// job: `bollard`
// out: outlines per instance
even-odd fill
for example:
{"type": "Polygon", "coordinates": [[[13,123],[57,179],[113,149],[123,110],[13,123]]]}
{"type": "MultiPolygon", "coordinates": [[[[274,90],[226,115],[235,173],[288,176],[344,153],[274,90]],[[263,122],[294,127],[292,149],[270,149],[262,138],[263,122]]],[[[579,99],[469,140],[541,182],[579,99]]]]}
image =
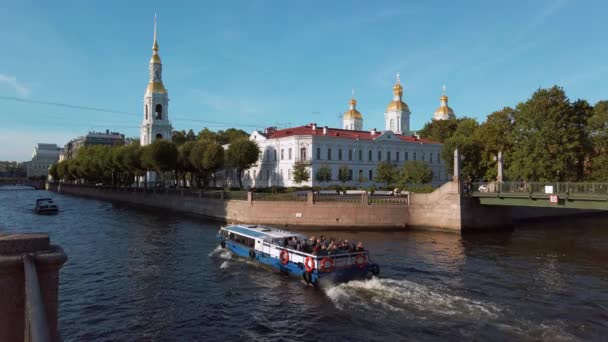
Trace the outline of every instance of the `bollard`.
{"type": "Polygon", "coordinates": [[[30,234],[0,234],[0,341],[29,341],[38,336],[49,336],[51,341],[61,341],[58,329],[58,300],[59,270],[68,258],[60,247],[51,244],[47,233],[32,233],[30,234]],[[24,258],[30,261],[28,266],[24,264],[24,258]],[[30,272],[26,282],[25,270],[30,272]],[[41,317],[45,318],[47,322],[40,322],[41,317]],[[31,275],[35,268],[36,277],[31,275]]]}

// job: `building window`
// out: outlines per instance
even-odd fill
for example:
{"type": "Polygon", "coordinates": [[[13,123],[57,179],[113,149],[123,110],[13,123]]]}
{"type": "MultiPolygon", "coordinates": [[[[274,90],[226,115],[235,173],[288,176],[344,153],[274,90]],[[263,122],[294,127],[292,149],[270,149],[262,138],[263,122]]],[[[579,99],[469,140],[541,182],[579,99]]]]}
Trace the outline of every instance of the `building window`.
{"type": "Polygon", "coordinates": [[[331,148],[328,148],[327,153],[327,160],[331,160],[331,152],[332,152],[331,148]]]}
{"type": "Polygon", "coordinates": [[[281,149],[281,160],[284,160],[284,149],[281,149]]]}
{"type": "Polygon", "coordinates": [[[270,179],[269,175],[269,171],[267,168],[266,173],[266,179],[269,180],[270,179]]]}
{"type": "Polygon", "coordinates": [[[421,160],[424,161],[425,161],[425,152],[422,152],[421,160]]]}
{"type": "Polygon", "coordinates": [[[303,148],[300,148],[300,161],[306,161],[307,159],[307,150],[304,146],[303,148]]]}
{"type": "Polygon", "coordinates": [[[387,161],[391,162],[389,161],[391,161],[391,152],[389,151],[387,151],[387,161]]]}
{"type": "Polygon", "coordinates": [[[158,120],[162,120],[162,106],[161,104],[157,104],[155,108],[156,115],[156,119],[158,120]]]}
{"type": "Polygon", "coordinates": [[[289,148],[288,151],[288,159],[291,160],[292,158],[292,148],[289,148]]]}
{"type": "Polygon", "coordinates": [[[416,158],[416,152],[413,152],[413,159],[415,162],[416,158]]]}
{"type": "Polygon", "coordinates": [[[381,155],[382,157],[382,151],[377,151],[377,160],[380,161],[382,160],[381,155]]]}
{"type": "Polygon", "coordinates": [[[433,161],[433,156],[431,152],[429,155],[430,160],[429,158],[429,163],[431,163],[432,165],[433,161]]]}
{"type": "Polygon", "coordinates": [[[288,180],[291,180],[291,169],[288,169],[288,180]]]}
{"type": "Polygon", "coordinates": [[[145,108],[145,119],[148,120],[148,106],[146,103],[145,108]]]}
{"type": "Polygon", "coordinates": [[[352,161],[352,153],[353,151],[349,149],[349,161],[352,161]]]}
{"type": "Polygon", "coordinates": [[[369,161],[372,161],[372,152],[373,151],[369,150],[368,157],[369,161]]]}
{"type": "Polygon", "coordinates": [[[399,161],[400,157],[400,153],[398,150],[396,153],[396,161],[399,161]]]}
{"type": "Polygon", "coordinates": [[[342,160],[342,149],[339,149],[338,152],[338,160],[342,160]]]}
{"type": "Polygon", "coordinates": [[[157,135],[156,133],[156,139],[158,140],[162,140],[163,138],[162,134],[158,133],[157,135]]]}
{"type": "Polygon", "coordinates": [[[363,160],[363,156],[361,155],[363,155],[362,150],[360,150],[358,151],[359,155],[359,160],[362,161],[363,160]]]}
{"type": "Polygon", "coordinates": [[[405,151],[404,154],[404,160],[407,161],[408,159],[408,151],[405,151]]]}
{"type": "Polygon", "coordinates": [[[317,148],[316,157],[317,160],[321,160],[321,148],[317,148]]]}
{"type": "Polygon", "coordinates": [[[353,177],[353,171],[354,170],[350,169],[348,171],[348,180],[351,181],[352,181],[353,177]]]}
{"type": "Polygon", "coordinates": [[[389,130],[394,131],[394,119],[390,119],[389,130]]]}
{"type": "Polygon", "coordinates": [[[370,169],[368,172],[368,178],[371,182],[373,179],[373,170],[370,169]]]}
{"type": "Polygon", "coordinates": [[[273,151],[273,160],[276,161],[277,161],[277,151],[275,148],[273,151]]]}

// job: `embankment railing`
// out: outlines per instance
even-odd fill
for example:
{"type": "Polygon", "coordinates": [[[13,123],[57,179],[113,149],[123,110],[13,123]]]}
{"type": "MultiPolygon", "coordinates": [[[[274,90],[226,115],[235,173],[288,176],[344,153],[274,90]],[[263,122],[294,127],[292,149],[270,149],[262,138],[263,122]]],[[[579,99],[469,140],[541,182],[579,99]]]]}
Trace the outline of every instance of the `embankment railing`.
{"type": "Polygon", "coordinates": [[[46,312],[35,265],[31,255],[25,254],[23,257],[25,280],[26,316],[25,323],[25,341],[40,342],[47,342],[51,341],[50,331],[46,315],[46,312]]]}

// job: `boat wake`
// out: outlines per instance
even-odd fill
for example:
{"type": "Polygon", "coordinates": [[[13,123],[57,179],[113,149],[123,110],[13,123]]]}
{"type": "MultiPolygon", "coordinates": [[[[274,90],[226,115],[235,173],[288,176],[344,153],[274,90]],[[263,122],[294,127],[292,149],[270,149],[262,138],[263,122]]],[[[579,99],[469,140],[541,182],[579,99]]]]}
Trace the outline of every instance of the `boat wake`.
{"type": "Polygon", "coordinates": [[[228,250],[221,247],[222,246],[217,246],[217,247],[207,255],[210,257],[216,257],[227,260],[231,260],[232,259],[232,255],[228,250]]]}
{"type": "Polygon", "coordinates": [[[365,312],[373,312],[383,315],[397,313],[422,319],[440,316],[448,317],[453,316],[467,316],[471,318],[492,318],[497,316],[501,310],[497,307],[490,304],[442,292],[420,284],[405,280],[382,279],[372,278],[371,280],[359,281],[353,281],[335,286],[325,288],[325,292],[339,310],[349,311],[356,310],[361,310],[365,312]]]}

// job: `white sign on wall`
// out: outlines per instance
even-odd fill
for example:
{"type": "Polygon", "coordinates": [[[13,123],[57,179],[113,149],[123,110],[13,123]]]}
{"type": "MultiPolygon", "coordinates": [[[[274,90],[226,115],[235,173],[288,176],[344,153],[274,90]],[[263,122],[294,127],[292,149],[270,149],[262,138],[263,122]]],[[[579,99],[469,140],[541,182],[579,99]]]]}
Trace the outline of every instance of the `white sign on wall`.
{"type": "Polygon", "coordinates": [[[301,218],[303,216],[302,213],[297,213],[295,214],[296,218],[301,218]]]}
{"type": "Polygon", "coordinates": [[[551,185],[546,185],[545,188],[545,194],[553,194],[553,186],[551,185]]]}

